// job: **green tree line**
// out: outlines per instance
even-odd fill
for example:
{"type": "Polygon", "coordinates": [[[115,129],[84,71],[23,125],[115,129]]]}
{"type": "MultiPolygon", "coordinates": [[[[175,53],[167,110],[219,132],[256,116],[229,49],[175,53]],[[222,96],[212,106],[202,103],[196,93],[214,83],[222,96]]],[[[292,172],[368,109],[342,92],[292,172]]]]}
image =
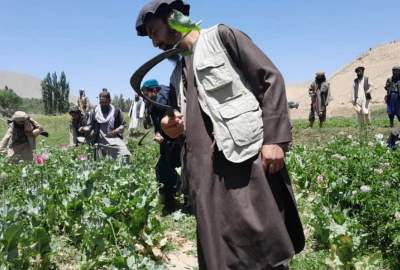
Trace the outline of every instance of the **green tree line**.
{"type": "Polygon", "coordinates": [[[64,113],[68,112],[69,108],[69,95],[70,89],[69,84],[67,81],[65,73],[62,70],[59,79],[55,71],[52,74],[48,73],[41,83],[42,89],[42,96],[45,114],[51,114],[64,113]]]}
{"type": "Polygon", "coordinates": [[[15,111],[19,110],[24,111],[28,113],[33,113],[38,114],[43,113],[43,103],[41,99],[31,98],[23,98],[17,95],[14,90],[5,86],[5,88],[0,90],[0,115],[4,117],[10,117],[15,111]]]}
{"type": "Polygon", "coordinates": [[[119,96],[115,95],[112,99],[112,104],[116,107],[120,109],[124,112],[129,112],[130,107],[132,103],[132,99],[129,98],[125,99],[122,94],[119,96]]]}

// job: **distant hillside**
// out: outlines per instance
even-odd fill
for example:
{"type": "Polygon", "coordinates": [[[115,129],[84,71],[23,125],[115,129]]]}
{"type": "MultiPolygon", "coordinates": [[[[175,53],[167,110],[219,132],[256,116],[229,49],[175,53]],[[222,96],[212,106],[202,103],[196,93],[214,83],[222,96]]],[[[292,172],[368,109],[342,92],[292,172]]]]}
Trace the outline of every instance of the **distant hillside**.
{"type": "MultiPolygon", "coordinates": [[[[16,94],[24,98],[35,98],[42,99],[41,88],[41,80],[30,75],[15,72],[11,71],[0,70],[0,89],[3,89],[6,85],[9,88],[15,90],[16,94]]],[[[70,95],[69,99],[71,103],[76,103],[78,99],[76,96],[70,95]]]]}
{"type": "Polygon", "coordinates": [[[41,98],[41,80],[32,76],[25,74],[18,73],[10,71],[0,71],[0,88],[2,89],[6,86],[12,89],[20,96],[24,98],[41,98]]]}
{"type": "MultiPolygon", "coordinates": [[[[331,87],[332,100],[328,108],[328,116],[347,116],[353,114],[352,106],[350,102],[350,97],[353,81],[355,77],[354,69],[361,65],[366,67],[365,76],[369,77],[374,86],[372,94],[373,99],[372,108],[384,106],[384,94],[385,96],[384,86],[387,78],[391,76],[392,72],[392,67],[400,64],[400,41],[393,41],[370,49],[366,52],[336,72],[328,79],[330,83],[331,87]]],[[[310,100],[307,92],[309,83],[294,85],[289,85],[287,88],[288,99],[300,102],[300,106],[298,110],[292,110],[291,114],[293,118],[305,118],[308,116],[310,100]]]]}

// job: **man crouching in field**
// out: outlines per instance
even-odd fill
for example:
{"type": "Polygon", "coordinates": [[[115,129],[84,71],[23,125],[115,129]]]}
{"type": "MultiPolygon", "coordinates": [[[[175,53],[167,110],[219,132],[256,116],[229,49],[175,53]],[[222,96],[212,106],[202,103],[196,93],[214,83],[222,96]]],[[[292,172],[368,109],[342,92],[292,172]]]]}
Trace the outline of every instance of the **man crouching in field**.
{"type": "Polygon", "coordinates": [[[180,59],[171,77],[171,91],[176,91],[182,114],[176,111],[174,117],[166,116],[161,120],[161,126],[166,135],[171,138],[185,138],[182,174],[188,182],[189,198],[197,223],[199,269],[217,270],[240,269],[265,270],[287,269],[290,259],[304,248],[304,236],[287,170],[284,163],[284,148],[291,140],[291,134],[284,82],[281,74],[275,66],[247,35],[240,31],[222,24],[200,31],[195,30],[184,36],[171,28],[167,22],[174,12],[176,17],[180,16],[174,9],[188,16],[190,6],[183,0],[153,0],[142,8],[136,23],[136,29],[139,36],[148,36],[155,47],[165,50],[171,49],[176,44],[187,52],[180,59]]]}
{"type": "Polygon", "coordinates": [[[70,126],[70,146],[76,146],[80,143],[86,143],[87,129],[85,133],[85,127],[87,124],[87,118],[86,114],[83,114],[81,110],[76,106],[74,106],[70,108],[69,113],[71,117],[70,126]]]}
{"type": "Polygon", "coordinates": [[[114,107],[111,103],[110,93],[103,90],[99,95],[99,105],[96,106],[91,114],[87,126],[82,130],[85,132],[89,132],[93,142],[101,144],[101,151],[103,155],[108,155],[115,159],[121,157],[124,161],[128,162],[131,155],[123,139],[123,132],[126,124],[121,110],[114,107]]]}
{"type": "Polygon", "coordinates": [[[25,161],[33,160],[33,151],[35,148],[35,143],[36,137],[42,133],[43,129],[36,121],[29,117],[29,115],[21,111],[16,111],[8,122],[9,122],[9,127],[5,135],[0,143],[0,152],[7,154],[7,157],[12,158],[16,160],[27,160],[25,161]]]}

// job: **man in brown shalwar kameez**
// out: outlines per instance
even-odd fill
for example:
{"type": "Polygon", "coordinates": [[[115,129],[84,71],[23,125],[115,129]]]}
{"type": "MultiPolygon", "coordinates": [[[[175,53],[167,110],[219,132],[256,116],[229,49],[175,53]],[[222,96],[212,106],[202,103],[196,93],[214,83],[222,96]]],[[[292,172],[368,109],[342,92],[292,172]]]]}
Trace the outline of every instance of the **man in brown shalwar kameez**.
{"type": "MultiPolygon", "coordinates": [[[[162,120],[162,128],[170,138],[185,137],[184,164],[183,173],[188,183],[189,197],[197,223],[198,255],[199,269],[219,270],[232,269],[287,269],[290,259],[304,248],[304,236],[287,170],[284,163],[284,148],[291,140],[291,136],[284,82],[281,74],[273,64],[264,54],[244,33],[222,24],[200,32],[193,31],[183,38],[179,46],[193,52],[179,61],[171,78],[171,88],[176,90],[177,101],[182,113],[175,112],[175,117],[165,116],[162,120]]],[[[180,10],[184,15],[189,15],[189,5],[179,0],[154,0],[143,7],[137,19],[136,28],[139,36],[149,36],[155,46],[165,50],[169,49],[183,37],[168,26],[167,20],[173,9],[180,10]]]]}
{"type": "Polygon", "coordinates": [[[7,131],[0,143],[0,153],[3,153],[7,155],[7,157],[11,158],[17,161],[22,160],[28,161],[33,159],[33,152],[36,146],[35,142],[38,135],[40,135],[43,129],[36,121],[29,117],[29,115],[24,112],[20,111],[16,111],[13,115],[9,122],[9,126],[7,131]]]}
{"type": "Polygon", "coordinates": [[[330,86],[328,82],[326,82],[326,77],[324,72],[317,72],[314,82],[310,85],[309,90],[309,94],[311,98],[311,102],[309,118],[310,127],[312,127],[315,120],[315,114],[317,114],[319,121],[319,126],[322,127],[326,119],[326,111],[329,101],[330,90],[330,86]]]}

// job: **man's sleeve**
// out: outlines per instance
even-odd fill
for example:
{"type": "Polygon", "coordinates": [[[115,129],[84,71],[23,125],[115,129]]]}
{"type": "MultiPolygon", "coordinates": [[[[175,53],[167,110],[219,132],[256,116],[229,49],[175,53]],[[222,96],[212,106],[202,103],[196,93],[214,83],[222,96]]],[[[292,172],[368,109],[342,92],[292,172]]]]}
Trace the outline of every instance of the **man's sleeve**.
{"type": "MultiPolygon", "coordinates": [[[[177,109],[177,101],[175,88],[170,84],[170,87],[162,86],[165,90],[164,93],[157,98],[157,102],[164,105],[168,105],[176,109],[177,109]],[[167,92],[166,88],[169,88],[167,92]]],[[[166,115],[166,110],[154,106],[151,115],[152,120],[154,125],[154,129],[155,133],[159,133],[163,135],[164,137],[167,135],[162,132],[161,126],[161,122],[162,118],[166,115]]]]}
{"type": "Polygon", "coordinates": [[[116,128],[116,132],[122,134],[123,134],[126,123],[124,119],[122,111],[119,108],[118,111],[117,117],[119,118],[118,121],[121,124],[116,128]]]}
{"type": "Polygon", "coordinates": [[[389,91],[390,87],[390,79],[387,79],[385,86],[386,87],[384,87],[387,92],[389,91]]]}
{"type": "Polygon", "coordinates": [[[160,110],[156,107],[154,105],[151,111],[150,116],[152,120],[154,127],[154,132],[157,133],[161,133],[161,119],[164,115],[163,111],[160,110]]]}
{"type": "Polygon", "coordinates": [[[172,106],[173,107],[178,110],[180,109],[178,108],[177,95],[176,90],[172,85],[171,83],[169,87],[170,89],[168,97],[168,105],[172,106]]]}
{"type": "Polygon", "coordinates": [[[32,122],[33,128],[34,129],[43,129],[38,122],[31,118],[30,119],[31,124],[32,122]]]}
{"type": "Polygon", "coordinates": [[[264,134],[264,144],[274,144],[287,143],[291,141],[291,127],[288,114],[286,93],[284,81],[280,72],[266,55],[253,43],[249,37],[239,30],[233,29],[224,25],[220,25],[218,29],[221,40],[231,58],[238,68],[242,71],[245,78],[250,85],[252,91],[260,103],[262,111],[264,134]]]}

